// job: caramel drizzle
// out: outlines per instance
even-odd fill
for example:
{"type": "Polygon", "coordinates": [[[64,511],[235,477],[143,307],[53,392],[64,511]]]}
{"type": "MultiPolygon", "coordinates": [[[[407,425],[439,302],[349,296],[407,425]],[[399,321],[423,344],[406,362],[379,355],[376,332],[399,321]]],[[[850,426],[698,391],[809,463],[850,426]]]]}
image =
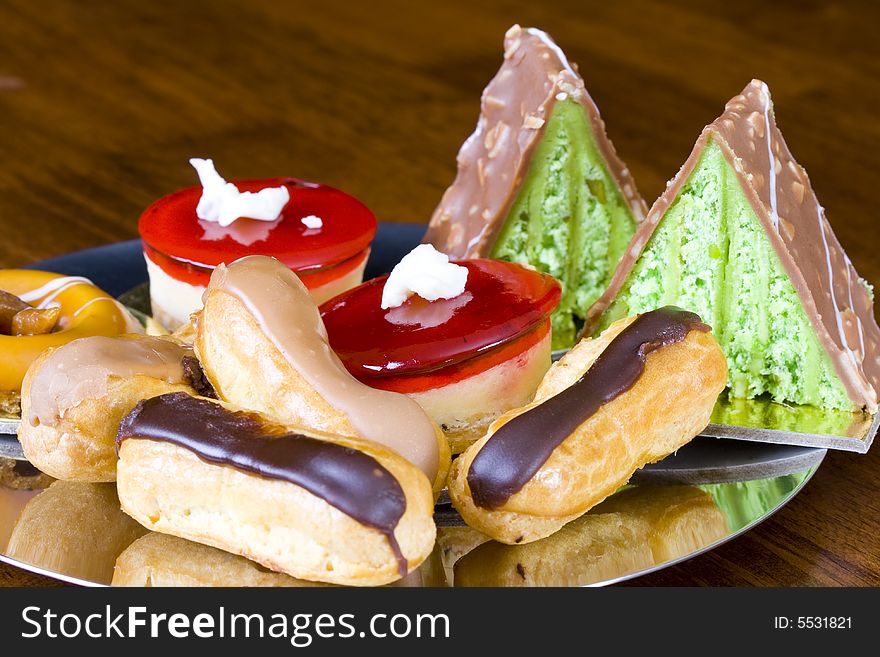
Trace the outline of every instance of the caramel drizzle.
{"type": "Polygon", "coordinates": [[[710,327],[702,323],[698,315],[673,306],[667,306],[641,315],[614,338],[586,372],[571,386],[510,420],[495,431],[474,458],[468,471],[467,480],[475,505],[489,509],[498,509],[526,485],[544,464],[556,448],[604,405],[630,389],[643,374],[648,354],[663,347],[682,341],[691,330],[710,331],[710,327]]]}

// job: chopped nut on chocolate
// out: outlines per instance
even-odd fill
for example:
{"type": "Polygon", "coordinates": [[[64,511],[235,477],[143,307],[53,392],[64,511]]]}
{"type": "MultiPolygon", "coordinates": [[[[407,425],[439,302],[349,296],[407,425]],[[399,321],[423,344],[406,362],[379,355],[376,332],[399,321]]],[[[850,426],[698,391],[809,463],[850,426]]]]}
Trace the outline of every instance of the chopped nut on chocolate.
{"type": "Polygon", "coordinates": [[[12,322],[15,315],[21,311],[32,307],[17,296],[0,289],[0,334],[8,335],[12,335],[12,322]]]}
{"type": "Polygon", "coordinates": [[[55,327],[61,314],[60,308],[56,307],[42,309],[29,307],[16,313],[12,320],[12,335],[20,336],[31,335],[41,335],[51,333],[55,327]]]}
{"type": "Polygon", "coordinates": [[[11,391],[4,391],[0,390],[0,418],[9,419],[16,419],[20,418],[21,407],[20,404],[21,398],[19,390],[11,391]]]}
{"type": "Polygon", "coordinates": [[[212,385],[208,380],[197,358],[190,356],[185,356],[181,362],[186,380],[193,389],[200,395],[204,397],[217,398],[216,393],[212,385]]]}

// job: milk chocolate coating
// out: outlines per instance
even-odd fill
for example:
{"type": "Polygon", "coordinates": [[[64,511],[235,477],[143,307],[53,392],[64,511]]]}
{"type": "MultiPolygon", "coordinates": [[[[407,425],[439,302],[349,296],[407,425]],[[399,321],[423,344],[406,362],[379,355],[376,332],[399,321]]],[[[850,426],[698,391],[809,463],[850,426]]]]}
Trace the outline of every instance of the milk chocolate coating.
{"type": "Polygon", "coordinates": [[[482,94],[480,115],[475,132],[464,142],[457,156],[458,172],[434,213],[424,240],[455,259],[484,257],[489,254],[527,173],[533,152],[543,136],[547,122],[557,102],[569,99],[581,104],[597,146],[612,177],[616,182],[636,222],[643,221],[647,208],[628,169],[618,156],[606,133],[604,123],[576,68],[547,34],[540,30],[513,25],[504,36],[504,63],[482,94]]]}
{"type": "Polygon", "coordinates": [[[286,481],[303,488],[363,525],[376,529],[386,536],[397,559],[401,576],[406,575],[408,567],[394,536],[394,530],[406,510],[406,497],[398,481],[374,458],[358,450],[296,433],[286,433],[283,428],[273,426],[255,413],[231,411],[218,404],[183,393],[170,393],[140,402],[122,422],[117,437],[117,449],[125,439],[145,439],[169,442],[192,452],[205,462],[230,467],[266,478],[286,481]]]}
{"type": "Polygon", "coordinates": [[[572,386],[503,424],[488,440],[472,461],[467,480],[475,505],[493,510],[501,506],[533,477],[558,446],[604,405],[631,388],[643,373],[647,356],[652,351],[682,341],[691,330],[710,331],[710,327],[702,323],[698,315],[672,306],[668,306],[641,315],[612,340],[591,366],[572,386]]]}
{"type": "Polygon", "coordinates": [[[590,332],[619,292],[658,225],[694,169],[709,139],[716,143],[735,172],[745,194],[792,283],[820,342],[827,352],[855,407],[876,412],[880,387],[880,329],[874,316],[872,296],[839,243],[812,188],[806,171],[796,162],[775,122],[774,110],[767,85],[759,80],[752,80],[741,93],[728,102],[722,115],[703,130],[686,162],[651,208],[646,219],[637,230],[606,291],[589,311],[585,331],[590,332]]]}

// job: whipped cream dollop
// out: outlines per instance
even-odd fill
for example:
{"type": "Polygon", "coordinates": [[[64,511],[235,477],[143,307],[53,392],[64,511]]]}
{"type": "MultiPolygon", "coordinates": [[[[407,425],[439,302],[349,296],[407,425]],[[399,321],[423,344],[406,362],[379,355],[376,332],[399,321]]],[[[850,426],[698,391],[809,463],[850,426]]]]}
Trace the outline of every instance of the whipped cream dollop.
{"type": "Polygon", "coordinates": [[[307,228],[312,229],[320,229],[323,225],[323,220],[319,217],[315,215],[309,215],[302,218],[301,217],[301,221],[307,228]]]}
{"type": "Polygon", "coordinates": [[[203,190],[196,211],[198,218],[204,221],[215,222],[224,227],[228,226],[241,217],[264,221],[276,221],[290,198],[289,192],[285,186],[266,188],[256,192],[242,192],[232,183],[228,182],[217,172],[211,159],[192,158],[188,161],[197,171],[203,190]]]}
{"type": "Polygon", "coordinates": [[[415,294],[428,301],[454,298],[464,293],[469,269],[449,262],[449,256],[438,251],[431,244],[421,244],[404,257],[393,269],[383,288],[381,308],[386,309],[399,307],[411,296],[415,294]]]}

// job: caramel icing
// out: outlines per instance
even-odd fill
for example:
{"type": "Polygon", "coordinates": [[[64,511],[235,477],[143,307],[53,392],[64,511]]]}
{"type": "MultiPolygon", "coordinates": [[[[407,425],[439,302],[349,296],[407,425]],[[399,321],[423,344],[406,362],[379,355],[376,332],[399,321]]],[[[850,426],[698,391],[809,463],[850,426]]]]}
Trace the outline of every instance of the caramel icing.
{"type": "Polygon", "coordinates": [[[697,164],[702,151],[710,138],[715,141],[734,170],[745,194],[792,283],[811,323],[855,406],[862,407],[873,413],[877,410],[880,385],[880,330],[874,317],[872,296],[838,241],[813,190],[807,173],[795,160],[776,124],[772,101],[766,83],[753,79],[741,93],[728,102],[722,115],[703,130],[687,160],[652,207],[646,219],[637,230],[606,291],[589,311],[584,331],[589,333],[617,295],[657,227],[697,164]]]}
{"type": "Polygon", "coordinates": [[[433,215],[424,240],[455,259],[481,257],[489,254],[527,171],[534,150],[543,136],[546,124],[556,103],[569,98],[580,104],[584,111],[600,152],[637,223],[643,219],[647,208],[628,169],[618,156],[605,130],[605,125],[576,68],[546,33],[540,30],[513,25],[504,36],[504,63],[482,94],[481,111],[476,130],[463,144],[457,156],[458,172],[454,181],[444,194],[433,215]]]}
{"type": "Polygon", "coordinates": [[[106,394],[110,377],[126,378],[141,374],[163,380],[170,384],[189,383],[182,362],[185,357],[192,356],[192,351],[169,340],[153,337],[114,337],[94,336],[75,340],[52,351],[33,376],[30,387],[30,410],[28,420],[33,426],[46,425],[55,426],[67,410],[75,407],[86,399],[99,397],[106,394]]]}
{"type": "Polygon", "coordinates": [[[361,383],[350,374],[330,347],[326,330],[317,307],[305,286],[293,272],[276,259],[262,256],[248,256],[227,266],[221,265],[214,270],[204,299],[214,290],[222,291],[238,299],[252,315],[268,338],[283,356],[327,402],[346,416],[361,437],[387,446],[420,468],[433,483],[439,468],[439,450],[434,426],[418,404],[404,395],[371,388],[361,383]]]}

